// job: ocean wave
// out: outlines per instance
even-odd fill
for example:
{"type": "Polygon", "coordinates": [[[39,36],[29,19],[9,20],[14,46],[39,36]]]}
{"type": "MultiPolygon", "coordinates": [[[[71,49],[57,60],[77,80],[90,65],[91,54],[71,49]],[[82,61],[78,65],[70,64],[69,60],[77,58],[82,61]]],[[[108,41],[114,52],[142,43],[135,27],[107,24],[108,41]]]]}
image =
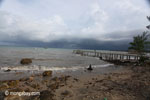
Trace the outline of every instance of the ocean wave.
{"type": "Polygon", "coordinates": [[[92,66],[95,68],[100,67],[105,67],[114,66],[114,64],[105,64],[101,65],[96,65],[92,66]]]}
{"type": "MultiPolygon", "coordinates": [[[[80,66],[66,67],[56,67],[42,66],[32,65],[34,66],[17,66],[3,67],[0,68],[1,71],[5,71],[9,69],[13,71],[44,71],[48,70],[57,71],[65,71],[69,70],[74,71],[84,69],[85,69],[89,66],[80,66]]],[[[93,68],[104,67],[114,66],[112,65],[114,64],[104,64],[102,65],[92,65],[93,68]]]]}

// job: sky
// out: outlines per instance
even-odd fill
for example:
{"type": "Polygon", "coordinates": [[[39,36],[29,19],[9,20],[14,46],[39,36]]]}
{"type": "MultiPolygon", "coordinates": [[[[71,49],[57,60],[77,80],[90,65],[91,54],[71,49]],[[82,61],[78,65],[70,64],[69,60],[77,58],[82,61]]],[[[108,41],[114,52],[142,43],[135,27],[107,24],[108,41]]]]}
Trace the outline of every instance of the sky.
{"type": "Polygon", "coordinates": [[[70,41],[78,39],[93,39],[103,41],[113,41],[131,39],[134,35],[138,34],[143,31],[146,30],[145,25],[146,27],[149,23],[145,16],[150,16],[150,7],[146,0],[0,0],[0,44],[4,43],[5,41],[9,42],[25,40],[26,41],[39,41],[47,43],[52,41],[64,39],[70,41]]]}

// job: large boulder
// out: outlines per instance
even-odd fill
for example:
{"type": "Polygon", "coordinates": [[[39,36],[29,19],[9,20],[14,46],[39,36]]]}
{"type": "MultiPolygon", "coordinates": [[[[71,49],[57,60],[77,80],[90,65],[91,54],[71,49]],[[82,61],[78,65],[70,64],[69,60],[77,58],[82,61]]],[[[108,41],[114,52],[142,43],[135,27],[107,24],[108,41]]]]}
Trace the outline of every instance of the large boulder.
{"type": "Polygon", "coordinates": [[[52,76],[52,71],[48,70],[50,71],[44,71],[43,74],[44,78],[46,76],[52,76]]]}
{"type": "Polygon", "coordinates": [[[27,64],[31,64],[32,63],[32,59],[28,58],[25,58],[21,60],[20,63],[24,65],[27,64]]]}

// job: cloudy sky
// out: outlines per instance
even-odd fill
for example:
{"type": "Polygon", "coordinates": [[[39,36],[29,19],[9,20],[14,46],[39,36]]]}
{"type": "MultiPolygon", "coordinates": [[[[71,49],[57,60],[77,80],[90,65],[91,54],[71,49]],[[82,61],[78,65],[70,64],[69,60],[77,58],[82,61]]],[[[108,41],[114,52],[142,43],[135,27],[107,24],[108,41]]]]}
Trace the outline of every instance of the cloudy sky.
{"type": "Polygon", "coordinates": [[[150,15],[150,8],[146,1],[147,0],[0,0],[0,43],[4,43],[6,41],[14,41],[21,40],[32,41],[51,42],[55,40],[66,39],[66,40],[79,39],[92,39],[104,41],[108,41],[123,40],[127,39],[132,38],[133,35],[138,34],[142,30],[146,30],[145,26],[149,24],[148,19],[147,21],[146,16],[150,15]]]}

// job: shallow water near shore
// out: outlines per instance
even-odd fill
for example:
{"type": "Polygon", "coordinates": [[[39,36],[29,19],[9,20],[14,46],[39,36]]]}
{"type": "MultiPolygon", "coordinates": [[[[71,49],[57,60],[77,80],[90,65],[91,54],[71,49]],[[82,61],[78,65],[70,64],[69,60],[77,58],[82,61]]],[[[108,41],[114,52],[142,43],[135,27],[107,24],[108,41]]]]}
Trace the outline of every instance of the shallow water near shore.
{"type": "MultiPolygon", "coordinates": [[[[112,73],[114,71],[118,71],[123,69],[123,67],[119,66],[115,66],[110,64],[109,66],[101,67],[93,66],[93,70],[92,71],[88,71],[87,68],[88,67],[83,67],[73,70],[73,69],[57,70],[52,70],[53,72],[53,76],[57,76],[66,75],[77,77],[84,76],[92,75],[103,74],[112,73]]],[[[35,75],[35,76],[43,73],[46,70],[12,70],[8,72],[4,71],[1,70],[0,75],[0,76],[4,76],[2,77],[0,77],[0,80],[18,80],[18,79],[30,77],[30,76],[35,75]]]]}
{"type": "Polygon", "coordinates": [[[70,73],[75,76],[81,75],[90,72],[86,72],[86,68],[90,65],[88,64],[92,64],[92,66],[95,70],[89,73],[95,73],[93,74],[100,73],[106,73],[116,69],[116,67],[114,65],[107,62],[105,62],[94,57],[88,57],[77,55],[72,53],[73,50],[71,49],[63,49],[45,48],[38,48],[20,47],[0,47],[0,76],[4,76],[2,77],[0,77],[0,80],[10,80],[17,79],[25,77],[29,77],[30,75],[42,73],[44,71],[48,70],[52,70],[54,75],[56,75],[56,73],[61,73],[70,74],[70,73]],[[25,65],[25,66],[20,64],[20,60],[23,58],[31,58],[33,62],[29,65],[25,65]],[[8,69],[12,71],[6,72],[8,69]]]}
{"type": "Polygon", "coordinates": [[[90,64],[98,65],[105,64],[106,64],[105,62],[101,61],[98,59],[91,57],[84,57],[71,53],[74,51],[71,49],[64,49],[46,48],[42,48],[24,47],[0,47],[0,67],[9,66],[20,66],[20,60],[23,58],[31,58],[33,61],[31,65],[29,66],[38,66],[55,67],[64,67],[81,66],[86,66],[90,64]]]}

